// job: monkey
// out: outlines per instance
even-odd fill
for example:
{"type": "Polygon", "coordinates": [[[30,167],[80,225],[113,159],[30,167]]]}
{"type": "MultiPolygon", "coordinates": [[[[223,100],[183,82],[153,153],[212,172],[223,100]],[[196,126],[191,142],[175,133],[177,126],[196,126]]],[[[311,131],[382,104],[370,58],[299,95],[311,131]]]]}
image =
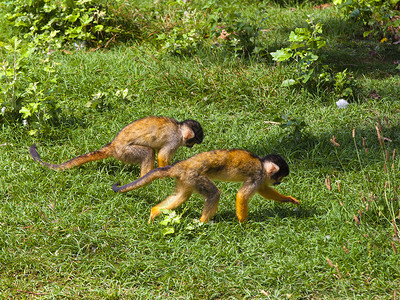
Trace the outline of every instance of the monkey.
{"type": "Polygon", "coordinates": [[[135,121],[129,124],[120,131],[112,141],[98,150],[81,155],[63,163],[57,164],[53,164],[42,161],[37,151],[35,143],[30,148],[30,153],[33,159],[46,166],[51,169],[60,170],[64,170],[79,166],[87,162],[101,160],[110,157],[114,158],[128,164],[141,164],[140,176],[143,176],[154,168],[155,156],[155,151],[157,151],[157,159],[158,167],[164,167],[170,164],[172,157],[180,146],[193,147],[196,143],[199,144],[203,141],[203,129],[199,122],[192,120],[187,120],[180,122],[168,117],[149,116],[135,121]]]}
{"type": "Polygon", "coordinates": [[[246,150],[236,149],[223,149],[203,152],[184,160],[165,167],[154,169],[139,179],[123,186],[113,185],[113,191],[118,192],[125,192],[145,186],[158,178],[176,178],[175,192],[151,209],[149,223],[164,210],[175,209],[189,199],[192,193],[196,192],[206,198],[200,221],[207,224],[216,213],[221,192],[211,180],[244,182],[236,196],[236,216],[240,223],[247,220],[249,201],[255,193],[259,193],[262,197],[280,202],[288,202],[296,204],[301,204],[298,200],[291,196],[284,196],[270,186],[280,184],[282,179],[289,174],[289,166],[283,157],[277,154],[270,154],[262,158],[246,150]]]}

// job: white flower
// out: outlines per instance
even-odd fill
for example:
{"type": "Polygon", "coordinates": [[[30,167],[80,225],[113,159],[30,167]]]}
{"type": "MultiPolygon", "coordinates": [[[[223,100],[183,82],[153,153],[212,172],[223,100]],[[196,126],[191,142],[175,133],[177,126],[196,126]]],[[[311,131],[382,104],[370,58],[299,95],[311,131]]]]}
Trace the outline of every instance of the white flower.
{"type": "Polygon", "coordinates": [[[6,107],[2,107],[1,112],[4,116],[6,109],[6,107]]]}
{"type": "Polygon", "coordinates": [[[343,99],[339,99],[336,103],[336,105],[340,108],[345,108],[347,107],[349,103],[345,100],[343,99]]]}
{"type": "Polygon", "coordinates": [[[92,99],[95,100],[102,98],[104,95],[104,93],[100,92],[98,93],[93,95],[92,99]]]}
{"type": "Polygon", "coordinates": [[[81,50],[85,48],[87,44],[86,41],[82,41],[79,45],[77,42],[74,42],[74,46],[76,50],[76,51],[81,50]]]}
{"type": "Polygon", "coordinates": [[[23,121],[23,125],[26,126],[28,126],[28,122],[25,118],[23,121]]]}

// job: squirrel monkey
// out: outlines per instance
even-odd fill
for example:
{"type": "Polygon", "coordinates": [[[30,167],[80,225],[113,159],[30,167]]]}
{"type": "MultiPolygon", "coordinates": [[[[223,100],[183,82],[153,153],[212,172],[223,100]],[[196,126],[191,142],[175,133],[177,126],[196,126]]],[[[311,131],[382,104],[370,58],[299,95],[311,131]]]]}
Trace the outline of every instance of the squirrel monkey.
{"type": "Polygon", "coordinates": [[[35,143],[30,148],[30,153],[34,160],[37,161],[51,169],[60,170],[68,169],[79,166],[85,163],[112,157],[123,162],[130,164],[141,164],[141,177],[154,168],[155,154],[157,150],[157,161],[159,167],[164,167],[170,164],[172,157],[180,146],[185,146],[191,148],[194,144],[203,142],[203,130],[199,122],[192,120],[187,120],[179,122],[171,118],[153,116],[149,116],[135,121],[123,128],[116,136],[113,141],[104,146],[100,149],[74,158],[66,162],[59,164],[53,164],[42,161],[36,149],[35,143]]]}
{"type": "Polygon", "coordinates": [[[182,204],[195,192],[205,197],[205,204],[200,221],[205,222],[210,221],[217,211],[218,204],[220,197],[220,191],[210,179],[214,179],[224,181],[235,181],[243,183],[236,196],[236,214],[239,221],[243,222],[247,220],[249,199],[257,192],[262,196],[280,202],[290,202],[296,204],[301,204],[298,200],[290,196],[286,196],[279,193],[269,186],[279,184],[283,178],[289,174],[289,166],[282,156],[273,154],[268,155],[263,158],[244,150],[233,149],[231,150],[217,150],[200,153],[185,160],[176,163],[172,165],[152,170],[143,177],[133,182],[120,187],[114,184],[112,189],[116,192],[125,192],[145,186],[157,178],[172,177],[176,179],[176,188],[175,192],[160,203],[152,208],[151,211],[149,222],[156,217],[165,209],[173,209],[182,204]]]}

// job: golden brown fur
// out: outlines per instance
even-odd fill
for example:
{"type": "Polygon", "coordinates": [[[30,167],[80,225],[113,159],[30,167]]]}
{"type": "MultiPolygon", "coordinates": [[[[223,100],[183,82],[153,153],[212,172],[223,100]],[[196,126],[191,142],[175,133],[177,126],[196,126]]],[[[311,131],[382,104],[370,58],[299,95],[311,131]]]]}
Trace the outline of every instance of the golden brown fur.
{"type": "Polygon", "coordinates": [[[79,166],[88,162],[113,157],[116,159],[129,164],[141,164],[141,177],[154,168],[155,152],[157,150],[157,156],[158,166],[161,167],[169,165],[174,154],[180,146],[192,147],[196,143],[201,143],[203,139],[203,131],[201,126],[198,122],[191,120],[187,120],[179,122],[171,118],[163,117],[151,116],[134,121],[122,129],[116,136],[113,141],[100,149],[74,158],[66,162],[59,164],[53,164],[42,161],[36,149],[36,145],[32,145],[30,149],[30,153],[35,160],[52,169],[63,170],[79,166]]]}
{"type": "Polygon", "coordinates": [[[163,209],[174,209],[186,201],[190,197],[193,192],[197,192],[206,198],[202,215],[199,221],[208,222],[216,213],[220,196],[220,192],[211,179],[226,181],[235,181],[243,183],[236,196],[236,211],[239,222],[244,222],[247,218],[249,201],[254,194],[257,193],[266,198],[281,202],[290,202],[295,204],[299,204],[298,200],[290,196],[286,196],[279,193],[269,186],[279,184],[283,177],[289,175],[289,168],[285,160],[279,155],[271,155],[261,158],[245,150],[231,149],[233,150],[217,150],[201,153],[167,167],[155,169],[136,181],[120,187],[113,185],[113,190],[117,192],[125,192],[142,187],[150,183],[157,178],[171,177],[176,179],[176,188],[175,193],[168,197],[163,201],[151,209],[150,221],[159,215],[163,209]]]}

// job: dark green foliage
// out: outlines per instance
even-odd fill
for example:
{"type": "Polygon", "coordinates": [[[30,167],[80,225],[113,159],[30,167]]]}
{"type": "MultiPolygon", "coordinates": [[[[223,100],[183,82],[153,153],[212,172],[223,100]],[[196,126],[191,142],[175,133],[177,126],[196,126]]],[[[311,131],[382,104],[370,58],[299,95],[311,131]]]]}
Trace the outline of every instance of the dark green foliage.
{"type": "Polygon", "coordinates": [[[400,25],[399,13],[400,3],[398,0],[383,0],[379,1],[373,0],[364,0],[360,1],[352,0],[335,0],[334,2],[340,9],[343,13],[345,17],[352,21],[356,20],[362,22],[366,31],[363,33],[364,37],[371,35],[385,43],[388,38],[391,39],[398,40],[398,32],[400,25]],[[382,41],[383,38],[387,39],[382,41]]]}
{"type": "Polygon", "coordinates": [[[100,4],[96,1],[91,0],[79,1],[64,0],[38,1],[23,1],[16,0],[3,3],[5,10],[9,12],[5,16],[10,23],[22,33],[26,33],[24,37],[30,37],[34,40],[36,44],[48,43],[50,39],[63,43],[65,41],[76,41],[78,48],[82,42],[100,44],[105,43],[114,36],[124,32],[113,21],[113,16],[109,14],[108,7],[100,4]]]}

